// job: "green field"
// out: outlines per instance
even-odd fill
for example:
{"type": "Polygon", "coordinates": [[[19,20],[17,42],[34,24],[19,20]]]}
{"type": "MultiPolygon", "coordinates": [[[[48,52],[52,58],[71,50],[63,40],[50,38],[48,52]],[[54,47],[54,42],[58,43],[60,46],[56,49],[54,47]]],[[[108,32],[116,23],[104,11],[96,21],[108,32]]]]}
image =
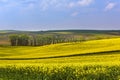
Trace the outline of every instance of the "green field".
{"type": "Polygon", "coordinates": [[[113,38],[109,39],[93,40],[88,41],[80,42],[62,43],[58,44],[34,47],[28,46],[27,47],[19,46],[14,47],[12,46],[1,46],[0,49],[0,80],[119,80],[120,78],[120,38],[113,38]]]}

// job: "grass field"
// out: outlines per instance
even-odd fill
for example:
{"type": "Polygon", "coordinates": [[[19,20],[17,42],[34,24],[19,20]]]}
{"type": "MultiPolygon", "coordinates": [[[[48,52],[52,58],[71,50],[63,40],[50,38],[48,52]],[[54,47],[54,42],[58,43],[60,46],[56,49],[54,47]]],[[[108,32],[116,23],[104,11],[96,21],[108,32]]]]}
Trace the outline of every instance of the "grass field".
{"type": "Polygon", "coordinates": [[[20,46],[22,47],[1,46],[0,49],[0,80],[119,80],[120,78],[120,38],[114,38],[110,39],[94,40],[82,42],[66,43],[57,44],[44,46],[40,47],[26,47],[20,46]]]}

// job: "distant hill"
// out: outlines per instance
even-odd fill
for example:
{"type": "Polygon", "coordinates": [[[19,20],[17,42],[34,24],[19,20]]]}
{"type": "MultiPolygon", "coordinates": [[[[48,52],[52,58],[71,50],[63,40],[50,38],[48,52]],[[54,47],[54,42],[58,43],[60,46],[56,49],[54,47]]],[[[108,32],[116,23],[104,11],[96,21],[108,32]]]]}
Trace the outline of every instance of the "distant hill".
{"type": "Polygon", "coordinates": [[[13,30],[0,30],[0,33],[34,33],[39,34],[43,33],[41,34],[45,33],[43,34],[47,33],[45,34],[50,33],[56,34],[54,33],[59,34],[68,34],[66,33],[71,34],[69,33],[74,34],[94,34],[92,33],[101,34],[120,34],[120,30],[55,30],[41,31],[27,31],[13,30]]]}
{"type": "Polygon", "coordinates": [[[55,30],[41,31],[27,31],[13,30],[0,30],[0,45],[10,45],[9,38],[10,35],[13,34],[26,34],[30,36],[35,36],[33,35],[37,36],[36,35],[48,36],[52,36],[50,35],[55,36],[62,36],[66,37],[64,36],[68,37],[72,37],[76,39],[77,40],[79,40],[83,38],[86,40],[91,40],[106,39],[111,38],[120,37],[120,30],[55,30]]]}
{"type": "MultiPolygon", "coordinates": [[[[79,34],[119,34],[120,36],[120,30],[52,30],[50,31],[44,31],[41,32],[47,33],[59,33],[57,34],[62,33],[60,34],[66,33],[79,34]]],[[[40,32],[42,31],[39,31],[37,32],[35,33],[42,33],[40,32]]]]}
{"type": "Polygon", "coordinates": [[[16,30],[0,30],[0,33],[6,33],[17,32],[16,30]]]}

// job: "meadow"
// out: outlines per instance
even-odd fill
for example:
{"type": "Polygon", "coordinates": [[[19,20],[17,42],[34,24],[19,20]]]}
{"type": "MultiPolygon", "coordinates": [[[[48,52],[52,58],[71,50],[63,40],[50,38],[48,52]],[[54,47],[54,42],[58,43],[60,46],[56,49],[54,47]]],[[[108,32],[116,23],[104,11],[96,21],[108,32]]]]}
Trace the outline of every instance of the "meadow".
{"type": "Polygon", "coordinates": [[[34,46],[1,46],[0,49],[0,80],[119,80],[120,78],[120,38],[113,38],[109,39],[93,40],[81,42],[77,42],[63,43],[50,45],[33,47],[34,46]]]}

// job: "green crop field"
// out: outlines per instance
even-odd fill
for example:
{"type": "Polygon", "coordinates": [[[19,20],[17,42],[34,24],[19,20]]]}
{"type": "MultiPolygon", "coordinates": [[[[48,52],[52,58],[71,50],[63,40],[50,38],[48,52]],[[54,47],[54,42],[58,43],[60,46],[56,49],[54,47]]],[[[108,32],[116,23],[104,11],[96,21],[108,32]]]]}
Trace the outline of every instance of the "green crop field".
{"type": "Polygon", "coordinates": [[[109,39],[93,40],[81,42],[76,42],[64,43],[49,45],[38,47],[24,46],[15,46],[17,47],[9,46],[1,46],[0,49],[0,80],[119,80],[120,78],[120,38],[113,38],[109,39]]]}

